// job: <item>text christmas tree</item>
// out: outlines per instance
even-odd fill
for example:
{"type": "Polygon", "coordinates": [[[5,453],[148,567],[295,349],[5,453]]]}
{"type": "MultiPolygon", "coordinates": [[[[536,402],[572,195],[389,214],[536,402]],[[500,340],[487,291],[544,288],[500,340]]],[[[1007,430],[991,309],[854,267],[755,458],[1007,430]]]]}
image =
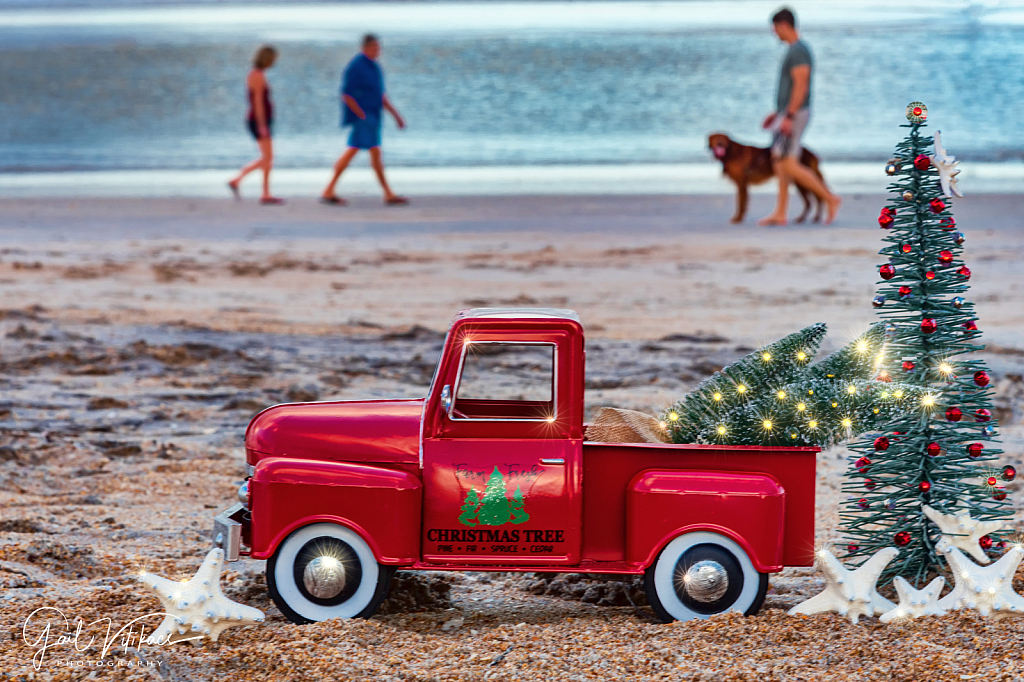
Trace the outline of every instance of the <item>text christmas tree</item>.
{"type": "Polygon", "coordinates": [[[981,523],[996,528],[1011,515],[1003,482],[1015,478],[1014,467],[994,468],[999,450],[990,445],[995,436],[988,371],[973,354],[982,349],[973,305],[963,297],[972,273],[962,260],[964,235],[959,232],[949,207],[953,195],[961,196],[956,185],[956,161],[942,149],[939,135],[923,136],[928,108],[916,101],[907,107],[909,133],[884,170],[896,179],[890,184],[891,198],[877,220],[885,232],[882,254],[888,260],[879,266],[880,286],[872,304],[886,321],[885,361],[877,378],[898,381],[918,387],[913,403],[884,424],[880,431],[855,444],[843,490],[852,496],[841,514],[850,558],[867,558],[880,549],[895,545],[902,551],[887,569],[887,576],[900,575],[920,585],[929,572],[943,568],[942,548],[970,541],[987,562],[986,552],[998,549],[998,532],[974,538],[965,527],[981,523]],[[928,518],[936,513],[968,520],[944,529],[928,518]]]}

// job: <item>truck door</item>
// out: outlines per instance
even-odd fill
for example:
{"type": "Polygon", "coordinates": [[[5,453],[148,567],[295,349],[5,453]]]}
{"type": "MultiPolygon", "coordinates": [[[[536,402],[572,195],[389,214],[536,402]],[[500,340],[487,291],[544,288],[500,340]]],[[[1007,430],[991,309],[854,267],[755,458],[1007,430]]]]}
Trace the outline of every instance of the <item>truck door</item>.
{"type": "Polygon", "coordinates": [[[449,361],[434,382],[440,399],[429,401],[426,410],[437,410],[425,423],[423,446],[424,503],[422,548],[424,562],[447,564],[497,564],[520,565],[574,564],[579,562],[581,505],[579,500],[582,439],[565,426],[580,417],[581,408],[570,403],[575,400],[582,402],[582,378],[573,363],[582,364],[582,353],[572,353],[572,335],[561,331],[511,331],[478,329],[450,341],[449,361]]]}

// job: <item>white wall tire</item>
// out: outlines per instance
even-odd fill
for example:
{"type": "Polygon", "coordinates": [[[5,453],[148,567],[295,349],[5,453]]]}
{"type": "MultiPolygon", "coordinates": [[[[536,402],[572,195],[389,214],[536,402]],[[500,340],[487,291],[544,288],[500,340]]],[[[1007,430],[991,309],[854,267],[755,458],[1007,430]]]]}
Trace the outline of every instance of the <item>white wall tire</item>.
{"type": "Polygon", "coordinates": [[[768,588],[768,574],[758,572],[742,547],[732,539],[716,533],[701,531],[681,535],[672,540],[662,551],[655,562],[645,573],[645,586],[648,599],[654,611],[662,621],[702,619],[728,611],[738,611],[747,615],[755,615],[761,606],[768,588]],[[700,595],[695,599],[680,579],[690,568],[702,561],[712,562],[726,578],[720,582],[724,590],[720,596],[700,595]]]}
{"type": "Polygon", "coordinates": [[[350,529],[333,523],[317,523],[297,529],[283,541],[266,565],[266,577],[270,595],[283,614],[293,622],[302,624],[327,620],[333,618],[368,618],[374,614],[387,594],[394,568],[379,565],[371,549],[359,535],[350,529]],[[347,581],[343,592],[326,599],[320,599],[312,595],[303,584],[303,571],[313,558],[324,555],[335,556],[347,567],[347,581]]]}

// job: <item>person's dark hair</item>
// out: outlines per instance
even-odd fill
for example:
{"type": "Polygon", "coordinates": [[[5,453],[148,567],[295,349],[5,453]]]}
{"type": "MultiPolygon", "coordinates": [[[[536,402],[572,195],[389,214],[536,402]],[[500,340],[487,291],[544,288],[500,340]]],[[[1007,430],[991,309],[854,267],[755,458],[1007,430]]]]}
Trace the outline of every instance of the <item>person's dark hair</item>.
{"type": "Polygon", "coordinates": [[[277,49],[269,45],[264,45],[258,49],[253,58],[253,67],[259,69],[266,69],[273,65],[278,55],[277,49]]]}
{"type": "Polygon", "coordinates": [[[372,43],[379,42],[377,35],[370,33],[363,35],[362,42],[362,47],[365,48],[372,43]]]}
{"type": "Polygon", "coordinates": [[[772,24],[785,23],[794,28],[796,27],[796,19],[794,13],[791,9],[784,7],[775,13],[772,18],[772,24]]]}

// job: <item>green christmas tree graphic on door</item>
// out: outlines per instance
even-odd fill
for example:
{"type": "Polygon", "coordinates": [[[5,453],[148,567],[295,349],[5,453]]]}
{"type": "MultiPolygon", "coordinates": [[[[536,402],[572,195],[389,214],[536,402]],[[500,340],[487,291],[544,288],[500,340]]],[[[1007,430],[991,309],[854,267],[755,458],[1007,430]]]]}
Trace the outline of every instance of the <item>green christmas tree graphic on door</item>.
{"type": "Polygon", "coordinates": [[[507,523],[521,524],[529,520],[530,516],[525,510],[525,502],[523,494],[519,485],[511,498],[508,497],[504,478],[496,465],[489,479],[482,496],[476,489],[469,489],[464,500],[458,520],[464,525],[471,526],[479,525],[498,526],[507,523]]]}

